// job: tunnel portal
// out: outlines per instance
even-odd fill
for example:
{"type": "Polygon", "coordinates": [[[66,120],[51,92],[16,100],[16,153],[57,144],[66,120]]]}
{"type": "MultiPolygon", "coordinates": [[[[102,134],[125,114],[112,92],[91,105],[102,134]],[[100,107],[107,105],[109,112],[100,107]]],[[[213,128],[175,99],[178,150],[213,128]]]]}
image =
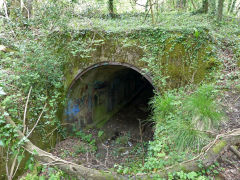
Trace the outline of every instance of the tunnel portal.
{"type": "Polygon", "coordinates": [[[122,123],[128,125],[132,122],[134,126],[138,126],[138,120],[147,118],[150,112],[149,110],[148,103],[153,94],[153,86],[148,75],[143,75],[139,69],[127,64],[111,64],[107,64],[95,65],[85,70],[76,77],[69,89],[64,116],[66,122],[73,125],[78,129],[89,127],[101,127],[118,114],[118,118],[121,116],[122,123]]]}

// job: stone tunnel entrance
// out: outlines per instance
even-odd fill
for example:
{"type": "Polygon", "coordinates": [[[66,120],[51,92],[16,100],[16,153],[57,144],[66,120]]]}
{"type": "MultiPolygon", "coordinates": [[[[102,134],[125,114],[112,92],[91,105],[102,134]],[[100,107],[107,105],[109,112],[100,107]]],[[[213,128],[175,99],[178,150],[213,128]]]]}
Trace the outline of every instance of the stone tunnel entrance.
{"type": "Polygon", "coordinates": [[[132,121],[138,119],[146,119],[149,112],[148,102],[153,95],[153,85],[151,84],[151,80],[148,76],[142,75],[138,69],[127,64],[111,64],[107,64],[95,65],[79,74],[71,85],[68,93],[67,104],[65,111],[65,119],[67,122],[75,125],[77,129],[88,127],[101,127],[117,113],[129,115],[128,121],[132,121]],[[130,115],[138,114],[137,111],[142,113],[141,117],[130,117],[130,115]]]}
{"type": "MultiPolygon", "coordinates": [[[[125,163],[126,159],[122,157],[128,157],[132,152],[134,155],[133,149],[140,148],[145,155],[147,141],[151,140],[153,135],[152,124],[148,119],[151,113],[149,106],[149,102],[154,94],[153,92],[154,88],[149,77],[141,74],[140,70],[127,64],[108,64],[95,65],[85,70],[76,77],[69,89],[67,101],[67,105],[65,109],[65,120],[69,124],[73,125],[77,130],[82,130],[93,135],[91,136],[97,140],[97,151],[99,155],[98,160],[104,162],[105,157],[109,155],[112,161],[108,163],[108,167],[112,167],[116,163],[125,163]],[[99,142],[98,132],[100,131],[104,132],[104,135],[99,142]],[[109,147],[108,151],[106,151],[106,147],[109,147]]],[[[139,158],[138,154],[135,158],[139,158]]]]}

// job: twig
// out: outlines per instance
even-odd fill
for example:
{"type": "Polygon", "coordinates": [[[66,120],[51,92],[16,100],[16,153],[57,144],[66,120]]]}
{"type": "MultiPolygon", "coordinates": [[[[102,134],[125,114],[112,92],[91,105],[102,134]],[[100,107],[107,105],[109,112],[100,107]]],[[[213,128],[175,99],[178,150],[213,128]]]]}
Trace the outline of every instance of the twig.
{"type": "Polygon", "coordinates": [[[107,164],[109,153],[108,146],[106,146],[106,145],[102,143],[102,144],[106,150],[107,151],[104,164],[105,164],[106,167],[107,165],[107,164]]]}
{"type": "MultiPolygon", "coordinates": [[[[113,172],[107,171],[101,171],[85,167],[81,165],[64,160],[49,153],[41,149],[36,146],[30,141],[26,141],[23,146],[28,152],[34,155],[37,159],[43,163],[48,163],[54,161],[60,161],[57,165],[57,167],[66,172],[73,175],[74,176],[78,178],[76,179],[97,179],[101,180],[110,179],[123,179],[123,176],[117,174],[113,172]],[[36,152],[38,153],[33,153],[36,152]]],[[[5,117],[6,123],[6,124],[10,124],[15,128],[18,135],[18,140],[25,139],[27,138],[22,134],[22,132],[18,130],[16,124],[0,105],[0,113],[5,117]]]]}
{"type": "Polygon", "coordinates": [[[240,160],[240,152],[233,146],[229,146],[229,148],[240,160]]]}
{"type": "Polygon", "coordinates": [[[7,13],[7,8],[6,1],[4,0],[3,3],[5,14],[6,18],[9,19],[8,12],[7,13]]]}
{"type": "Polygon", "coordinates": [[[148,6],[140,4],[136,2],[135,3],[135,4],[143,7],[147,7],[148,6]]]}
{"type": "Polygon", "coordinates": [[[108,146],[106,150],[107,150],[105,161],[105,166],[107,166],[108,157],[109,153],[108,146]]]}
{"type": "Polygon", "coordinates": [[[6,174],[9,180],[9,171],[8,167],[9,155],[9,145],[7,151],[7,156],[5,166],[6,170],[6,174]]]}
{"type": "Polygon", "coordinates": [[[12,163],[11,167],[10,176],[9,174],[10,178],[11,180],[14,176],[13,177],[15,167],[17,160],[18,155],[20,150],[20,148],[18,148],[18,150],[16,154],[12,163]]]}
{"type": "Polygon", "coordinates": [[[154,26],[155,22],[154,17],[153,7],[152,0],[149,0],[150,9],[152,18],[152,23],[154,26]]]}
{"type": "MultiPolygon", "coordinates": [[[[51,135],[52,137],[53,132],[57,130],[59,128],[57,127],[55,128],[51,131],[51,132],[47,134],[47,138],[48,137],[51,135]]],[[[61,126],[68,125],[73,125],[70,123],[62,123],[61,126]]]]}
{"type": "Polygon", "coordinates": [[[143,167],[145,162],[144,161],[144,156],[145,152],[143,143],[143,139],[142,128],[141,119],[138,119],[139,123],[139,131],[140,135],[141,145],[143,153],[142,158],[142,163],[143,167]]]}
{"type": "Polygon", "coordinates": [[[95,30],[93,36],[93,37],[89,46],[89,48],[93,45],[95,38],[96,34],[95,30]]]}
{"type": "Polygon", "coordinates": [[[96,158],[94,159],[98,162],[96,163],[99,163],[99,166],[104,166],[104,164],[96,158]]]}
{"type": "MultiPolygon", "coordinates": [[[[202,158],[204,154],[209,151],[209,150],[217,141],[218,140],[221,138],[229,136],[236,136],[240,135],[240,128],[236,129],[235,129],[229,132],[217,135],[215,139],[211,142],[202,148],[201,152],[200,153],[200,154],[193,158],[192,159],[181,162],[180,165],[183,164],[191,162],[201,158],[201,156],[202,158]]],[[[166,167],[165,170],[168,170],[174,167],[176,165],[171,165],[173,166],[166,167]]]]}
{"type": "Polygon", "coordinates": [[[198,69],[197,70],[193,72],[191,80],[191,84],[195,83],[194,82],[195,74],[197,73],[198,69]]]}
{"type": "MultiPolygon", "coordinates": [[[[13,178],[15,176],[18,169],[20,165],[21,160],[20,162],[19,160],[17,166],[13,175],[13,178]]],[[[24,149],[22,153],[22,156],[25,151],[24,149]]]]}
{"type": "Polygon", "coordinates": [[[146,21],[146,19],[150,11],[150,8],[149,8],[145,16],[144,20],[142,24],[146,21]]]}
{"type": "Polygon", "coordinates": [[[22,0],[21,0],[20,5],[21,3],[21,12],[23,8],[25,8],[27,12],[28,18],[29,21],[30,15],[28,8],[24,5],[24,4],[22,0]]]}
{"type": "Polygon", "coordinates": [[[25,134],[26,128],[26,117],[28,104],[31,92],[32,88],[32,86],[31,86],[28,94],[27,99],[25,106],[24,114],[23,123],[23,134],[25,134]]]}
{"type": "Polygon", "coordinates": [[[28,21],[30,19],[30,15],[29,11],[25,5],[24,6],[25,10],[26,9],[28,16],[28,21]]]}
{"type": "Polygon", "coordinates": [[[193,0],[191,0],[192,6],[193,4],[194,9],[196,9],[196,5],[195,5],[193,0]]]}
{"type": "Polygon", "coordinates": [[[39,116],[38,120],[37,121],[31,130],[26,137],[27,138],[28,138],[36,127],[39,121],[40,120],[44,110],[47,104],[45,104],[42,111],[39,116]]]}
{"type": "Polygon", "coordinates": [[[240,97],[239,95],[235,100],[236,103],[237,101],[240,97]]]}
{"type": "Polygon", "coordinates": [[[87,164],[89,162],[89,158],[88,155],[89,157],[89,152],[87,150],[87,158],[86,156],[87,160],[87,164]]]}

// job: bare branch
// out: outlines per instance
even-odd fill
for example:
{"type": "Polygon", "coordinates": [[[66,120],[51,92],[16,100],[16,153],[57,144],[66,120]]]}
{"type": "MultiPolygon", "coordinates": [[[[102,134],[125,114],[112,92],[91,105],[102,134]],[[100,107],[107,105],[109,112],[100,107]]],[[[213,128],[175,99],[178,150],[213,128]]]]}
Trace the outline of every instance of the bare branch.
{"type": "Polygon", "coordinates": [[[45,104],[42,111],[39,116],[37,121],[31,130],[26,137],[27,138],[28,138],[36,127],[41,118],[42,115],[45,109],[47,104],[45,104]]]}
{"type": "MultiPolygon", "coordinates": [[[[41,162],[47,164],[53,164],[55,165],[62,170],[78,178],[79,179],[97,179],[101,180],[110,179],[128,179],[120,175],[115,174],[114,172],[106,171],[100,171],[82,166],[62,159],[58,157],[52,155],[52,154],[45,151],[41,149],[36,146],[30,141],[26,141],[23,147],[27,151],[35,156],[36,160],[37,159],[41,162]]],[[[7,113],[6,114],[4,110],[0,105],[0,111],[4,116],[6,120],[6,124],[10,124],[14,127],[17,128],[17,127],[15,123],[7,113]]],[[[19,140],[23,139],[27,139],[26,138],[22,132],[18,130],[16,130],[18,134],[18,138],[19,140]]]]}
{"type": "Polygon", "coordinates": [[[3,4],[6,18],[9,19],[8,13],[7,10],[7,5],[5,0],[3,2],[3,4]]]}
{"type": "Polygon", "coordinates": [[[31,92],[32,88],[32,86],[31,86],[28,94],[27,99],[25,106],[24,114],[23,123],[23,134],[25,134],[26,128],[26,117],[28,104],[31,92]]]}
{"type": "Polygon", "coordinates": [[[229,146],[229,148],[240,160],[240,152],[233,146],[229,146]]]}
{"type": "MultiPolygon", "coordinates": [[[[18,161],[18,163],[14,173],[12,177],[14,177],[15,176],[21,162],[22,161],[18,161]]],[[[25,149],[22,153],[22,156],[23,154],[25,151],[25,149]]]]}
{"type": "Polygon", "coordinates": [[[20,149],[18,147],[18,151],[14,157],[14,159],[11,166],[10,176],[9,174],[10,179],[14,178],[13,177],[14,171],[16,164],[17,159],[19,152],[20,149]]]}
{"type": "MultiPolygon", "coordinates": [[[[213,141],[203,148],[200,154],[191,160],[183,162],[165,169],[162,171],[154,172],[161,177],[166,177],[169,172],[180,171],[178,170],[185,169],[188,171],[195,171],[199,170],[198,161],[200,158],[204,166],[208,166],[214,162],[220,156],[221,152],[231,145],[235,144],[240,143],[240,127],[239,129],[235,129],[229,132],[217,135],[214,141],[213,141]]],[[[64,160],[49,153],[41,149],[36,146],[30,141],[26,141],[23,146],[28,152],[34,155],[34,157],[44,164],[55,165],[60,169],[80,179],[97,179],[101,180],[110,179],[127,179],[129,178],[114,173],[109,171],[100,171],[92,169],[64,160]]],[[[10,124],[14,127],[17,128],[16,124],[12,121],[10,116],[6,113],[4,113],[4,109],[0,106],[0,111],[4,116],[6,120],[6,124],[10,124]]],[[[136,177],[138,179],[147,179],[151,178],[151,174],[137,174],[136,177]]],[[[18,135],[18,139],[27,139],[21,131],[17,130],[18,135]]]]}
{"type": "Polygon", "coordinates": [[[6,170],[6,174],[9,180],[9,171],[8,167],[9,155],[9,145],[7,151],[7,156],[5,166],[6,170]]]}

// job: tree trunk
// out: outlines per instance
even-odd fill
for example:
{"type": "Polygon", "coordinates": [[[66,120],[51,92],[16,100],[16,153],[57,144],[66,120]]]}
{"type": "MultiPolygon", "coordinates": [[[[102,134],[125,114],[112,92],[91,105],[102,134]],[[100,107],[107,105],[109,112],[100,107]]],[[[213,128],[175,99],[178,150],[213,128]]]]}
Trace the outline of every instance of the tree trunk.
{"type": "Polygon", "coordinates": [[[172,7],[175,7],[175,0],[172,0],[172,7]]]}
{"type": "Polygon", "coordinates": [[[26,8],[27,6],[29,13],[29,18],[31,18],[33,9],[33,0],[27,0],[26,8]]]}
{"type": "Polygon", "coordinates": [[[182,8],[182,0],[177,0],[177,4],[176,2],[177,5],[177,8],[182,8]]]}
{"type": "Polygon", "coordinates": [[[114,18],[114,5],[113,0],[109,0],[108,3],[109,14],[111,18],[114,18]]]}
{"type": "Polygon", "coordinates": [[[186,9],[187,5],[187,0],[182,0],[183,7],[186,9]]]}
{"type": "Polygon", "coordinates": [[[232,4],[232,0],[229,0],[228,3],[227,11],[229,14],[232,4]]]}
{"type": "Polygon", "coordinates": [[[202,11],[203,13],[207,13],[208,11],[208,7],[209,3],[208,5],[208,0],[202,0],[202,11]]]}
{"type": "Polygon", "coordinates": [[[224,0],[219,0],[218,3],[218,8],[217,19],[218,21],[222,21],[223,12],[223,8],[224,0]]]}
{"type": "Polygon", "coordinates": [[[233,0],[232,7],[231,5],[230,13],[233,13],[234,9],[236,5],[236,1],[238,0],[233,0]]]}
{"type": "Polygon", "coordinates": [[[145,12],[147,15],[148,12],[149,0],[147,0],[145,6],[145,12]]]}
{"type": "Polygon", "coordinates": [[[33,4],[33,0],[28,0],[24,3],[26,4],[22,4],[24,5],[23,10],[23,16],[26,18],[30,19],[32,15],[33,4]]]}
{"type": "Polygon", "coordinates": [[[196,4],[195,6],[194,0],[191,0],[191,2],[193,6],[194,9],[196,9],[196,4]]]}
{"type": "Polygon", "coordinates": [[[194,12],[192,12],[193,16],[195,14],[203,13],[207,13],[208,11],[208,7],[209,5],[208,0],[202,0],[202,7],[194,12]]]}
{"type": "Polygon", "coordinates": [[[4,0],[3,2],[3,6],[5,14],[5,16],[8,20],[9,18],[8,14],[9,14],[7,5],[7,1],[4,0]]]}
{"type": "Polygon", "coordinates": [[[177,7],[181,9],[186,8],[187,2],[186,0],[177,0],[177,7]]]}
{"type": "Polygon", "coordinates": [[[216,15],[216,0],[209,0],[210,10],[210,14],[214,16],[216,15]]]}
{"type": "Polygon", "coordinates": [[[154,13],[153,9],[153,5],[152,0],[149,0],[150,9],[152,18],[152,24],[155,24],[154,13]]]}

